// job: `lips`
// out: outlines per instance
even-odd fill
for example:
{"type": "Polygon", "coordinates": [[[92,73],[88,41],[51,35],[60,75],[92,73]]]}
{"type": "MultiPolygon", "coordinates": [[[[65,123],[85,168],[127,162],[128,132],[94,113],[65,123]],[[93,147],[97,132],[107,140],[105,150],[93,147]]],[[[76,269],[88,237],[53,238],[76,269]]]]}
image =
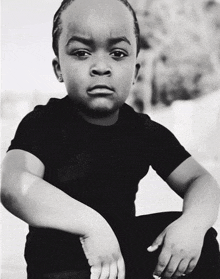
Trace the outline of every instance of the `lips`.
{"type": "Polygon", "coordinates": [[[88,90],[88,94],[93,95],[110,95],[114,93],[114,89],[113,88],[106,85],[96,85],[94,86],[89,88],[88,90]]]}

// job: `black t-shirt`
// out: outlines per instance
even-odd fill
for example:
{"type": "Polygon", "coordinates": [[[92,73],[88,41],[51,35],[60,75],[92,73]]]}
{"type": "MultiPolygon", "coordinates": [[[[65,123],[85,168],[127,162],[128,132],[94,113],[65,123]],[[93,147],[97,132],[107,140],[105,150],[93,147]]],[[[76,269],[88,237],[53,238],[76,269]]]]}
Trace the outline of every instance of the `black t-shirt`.
{"type": "MultiPolygon", "coordinates": [[[[51,99],[46,106],[38,106],[22,120],[8,150],[17,149],[28,151],[40,159],[45,166],[44,179],[69,195],[95,209],[114,227],[120,226],[126,220],[135,216],[134,203],[139,181],[146,175],[150,165],[165,180],[175,168],[183,162],[190,155],[180,144],[171,132],[159,124],[153,121],[147,115],[135,113],[132,108],[125,104],[121,107],[117,123],[111,126],[99,126],[88,123],[78,115],[71,100],[68,96],[62,99],[51,99]]],[[[58,243],[57,239],[66,239],[70,237],[67,233],[31,227],[27,243],[28,251],[44,246],[37,254],[51,255],[51,247],[58,243]],[[43,237],[45,243],[42,245],[43,237]]],[[[32,253],[28,252],[27,258],[31,261],[32,253]]]]}

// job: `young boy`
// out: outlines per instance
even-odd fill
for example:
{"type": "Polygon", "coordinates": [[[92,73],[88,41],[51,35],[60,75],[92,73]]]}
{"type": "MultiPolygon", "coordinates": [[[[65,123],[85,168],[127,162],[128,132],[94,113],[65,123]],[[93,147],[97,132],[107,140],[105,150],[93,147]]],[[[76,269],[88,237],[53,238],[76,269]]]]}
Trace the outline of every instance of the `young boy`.
{"type": "Polygon", "coordinates": [[[154,122],[146,115],[137,113],[125,103],[131,88],[137,78],[139,66],[136,61],[139,50],[139,28],[134,12],[126,0],[65,0],[55,15],[53,33],[53,46],[56,56],[53,62],[54,71],[59,81],[65,83],[68,96],[62,99],[51,99],[46,106],[39,106],[22,120],[3,163],[1,198],[4,206],[15,215],[29,224],[25,255],[29,279],[49,278],[54,279],[89,279],[125,279],[151,278],[155,275],[164,278],[178,278],[184,276],[193,279],[219,279],[219,253],[215,230],[211,228],[217,217],[220,197],[218,186],[212,176],[198,164],[167,129],[154,122]],[[135,217],[134,201],[139,181],[147,174],[150,164],[174,191],[184,198],[182,213],[164,213],[135,217]]]}

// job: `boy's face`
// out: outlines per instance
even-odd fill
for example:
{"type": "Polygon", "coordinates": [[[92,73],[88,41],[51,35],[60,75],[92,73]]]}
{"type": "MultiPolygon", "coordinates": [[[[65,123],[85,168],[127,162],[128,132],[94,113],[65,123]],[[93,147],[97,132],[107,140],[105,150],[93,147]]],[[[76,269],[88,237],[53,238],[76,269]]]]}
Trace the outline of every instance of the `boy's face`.
{"type": "Polygon", "coordinates": [[[131,87],[135,80],[138,72],[139,65],[136,64],[136,38],[134,32],[134,24],[132,15],[128,9],[118,0],[76,0],[61,14],[62,24],[62,31],[59,41],[59,58],[54,58],[53,63],[54,69],[57,76],[62,75],[69,97],[70,97],[86,119],[93,118],[102,118],[113,117],[117,118],[118,110],[128,97],[131,87]]]}

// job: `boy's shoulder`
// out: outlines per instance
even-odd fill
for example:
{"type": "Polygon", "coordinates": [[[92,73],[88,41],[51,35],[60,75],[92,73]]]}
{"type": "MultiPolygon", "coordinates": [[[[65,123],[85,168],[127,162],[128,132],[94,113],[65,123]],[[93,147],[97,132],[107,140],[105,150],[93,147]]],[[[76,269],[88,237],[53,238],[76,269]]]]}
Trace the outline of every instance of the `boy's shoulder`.
{"type": "Polygon", "coordinates": [[[58,112],[62,112],[66,111],[63,109],[66,108],[67,99],[67,95],[66,97],[60,99],[58,98],[50,98],[48,102],[44,105],[39,105],[35,106],[31,114],[35,114],[39,116],[40,118],[40,116],[44,117],[48,116],[48,117],[58,113],[58,112]]]}
{"type": "Polygon", "coordinates": [[[149,115],[148,114],[136,112],[131,106],[125,103],[122,107],[121,109],[122,113],[126,119],[132,120],[136,122],[140,122],[144,123],[147,122],[145,123],[151,122],[151,119],[149,115]]]}
{"type": "Polygon", "coordinates": [[[161,124],[153,120],[148,114],[144,113],[139,113],[135,111],[134,110],[134,109],[127,105],[126,104],[126,109],[128,114],[130,114],[129,120],[133,119],[133,124],[131,120],[130,125],[131,126],[132,125],[136,128],[136,132],[140,135],[142,135],[145,139],[150,140],[151,140],[151,142],[155,143],[164,139],[165,138],[169,139],[174,137],[173,133],[171,131],[161,124]]]}
{"type": "Polygon", "coordinates": [[[66,123],[65,119],[66,109],[66,97],[61,99],[51,98],[46,105],[38,105],[22,119],[18,126],[14,137],[8,150],[17,149],[25,150],[33,154],[37,157],[43,162],[47,162],[47,157],[49,150],[48,146],[55,145],[59,140],[61,135],[61,131],[63,123],[66,123]]]}
{"type": "Polygon", "coordinates": [[[159,123],[154,121],[149,115],[145,113],[141,113],[137,112],[131,107],[129,105],[125,104],[125,106],[124,110],[127,111],[127,115],[129,115],[129,120],[131,119],[134,121],[135,125],[136,126],[144,128],[142,129],[147,129],[147,130],[151,129],[153,130],[163,128],[161,129],[165,128],[160,124],[159,123]]]}
{"type": "Polygon", "coordinates": [[[23,122],[30,122],[34,123],[41,122],[45,124],[49,122],[50,124],[50,122],[54,123],[55,122],[62,121],[63,117],[66,115],[67,111],[67,97],[65,97],[60,99],[58,98],[50,98],[48,102],[44,105],[39,105],[35,106],[33,110],[26,115],[23,119],[23,122]]]}

